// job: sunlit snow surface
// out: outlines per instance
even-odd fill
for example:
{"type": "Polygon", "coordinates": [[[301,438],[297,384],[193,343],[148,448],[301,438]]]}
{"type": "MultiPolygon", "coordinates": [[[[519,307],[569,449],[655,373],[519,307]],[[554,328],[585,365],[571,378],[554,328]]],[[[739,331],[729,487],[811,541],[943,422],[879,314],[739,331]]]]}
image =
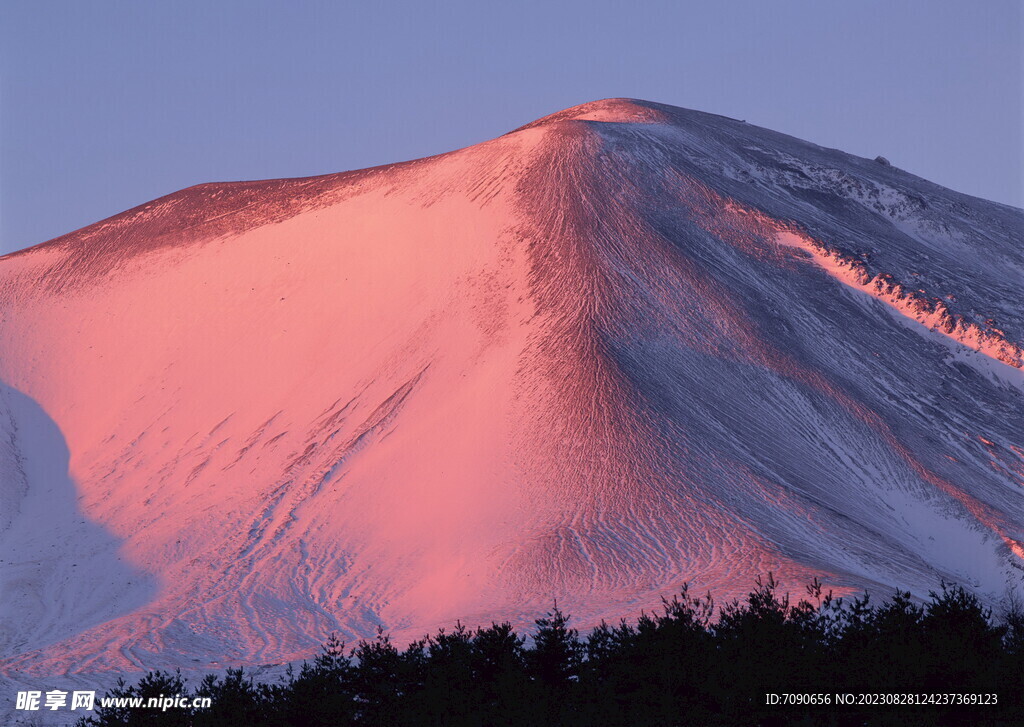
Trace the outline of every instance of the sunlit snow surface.
{"type": "Polygon", "coordinates": [[[946,190],[900,170],[726,118],[638,101],[609,100],[570,109],[489,142],[426,160],[312,179],[201,185],[0,260],[0,669],[9,675],[275,663],[310,655],[331,630],[349,639],[370,635],[378,623],[405,639],[451,623],[527,622],[557,601],[583,626],[649,609],[685,581],[722,599],[743,593],[768,570],[795,592],[817,574],[839,593],[866,588],[883,597],[896,585],[923,596],[942,579],[965,584],[995,605],[1024,576],[1024,309],[1024,212],[946,190]]]}

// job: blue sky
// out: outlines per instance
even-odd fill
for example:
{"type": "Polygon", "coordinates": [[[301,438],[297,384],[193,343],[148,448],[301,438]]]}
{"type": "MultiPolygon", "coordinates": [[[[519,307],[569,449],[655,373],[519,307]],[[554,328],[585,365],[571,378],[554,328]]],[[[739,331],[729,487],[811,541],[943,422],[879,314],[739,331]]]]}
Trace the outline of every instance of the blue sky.
{"type": "Polygon", "coordinates": [[[424,156],[483,141],[557,109],[604,97],[629,96],[724,114],[863,156],[884,155],[901,168],[963,192],[1024,207],[1022,144],[1024,73],[1022,4],[1017,0],[944,0],[621,2],[419,2],[103,1],[0,0],[0,253],[35,244],[186,186],[202,182],[322,174],[424,156]]]}

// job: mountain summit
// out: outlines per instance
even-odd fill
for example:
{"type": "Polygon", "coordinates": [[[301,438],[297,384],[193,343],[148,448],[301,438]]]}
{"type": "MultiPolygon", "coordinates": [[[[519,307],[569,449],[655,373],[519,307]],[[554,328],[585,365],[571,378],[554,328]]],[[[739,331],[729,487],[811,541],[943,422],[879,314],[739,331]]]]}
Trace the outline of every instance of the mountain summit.
{"type": "Polygon", "coordinates": [[[792,590],[818,576],[838,592],[899,587],[924,595],[942,579],[964,584],[994,603],[1024,576],[1024,333],[1022,211],[949,191],[889,165],[830,150],[730,118],[637,100],[611,99],[566,109],[476,146],[421,160],[317,178],[199,185],[0,260],[0,624],[0,666],[9,673],[273,663],[308,656],[331,630],[349,639],[370,635],[377,624],[409,638],[452,622],[528,621],[557,601],[583,625],[649,608],[686,581],[721,598],[743,593],[768,570],[792,590]]]}

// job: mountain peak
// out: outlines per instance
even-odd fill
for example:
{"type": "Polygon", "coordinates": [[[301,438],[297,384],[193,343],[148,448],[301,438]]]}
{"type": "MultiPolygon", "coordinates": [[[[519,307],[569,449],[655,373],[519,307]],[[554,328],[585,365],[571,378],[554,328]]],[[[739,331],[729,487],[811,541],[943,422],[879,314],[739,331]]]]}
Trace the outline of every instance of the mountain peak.
{"type": "Polygon", "coordinates": [[[669,120],[667,115],[650,102],[627,98],[607,98],[573,106],[543,117],[523,126],[520,130],[563,121],[593,121],[615,123],[661,123],[669,120]]]}

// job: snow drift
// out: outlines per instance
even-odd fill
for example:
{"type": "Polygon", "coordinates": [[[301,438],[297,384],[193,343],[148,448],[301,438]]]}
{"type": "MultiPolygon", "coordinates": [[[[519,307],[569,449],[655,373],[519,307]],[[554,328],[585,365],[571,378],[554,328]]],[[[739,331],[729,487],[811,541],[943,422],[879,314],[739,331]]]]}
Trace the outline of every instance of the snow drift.
{"type": "Polygon", "coordinates": [[[888,165],[829,150],[726,117],[618,98],[567,109],[483,144],[423,160],[311,179],[199,185],[0,260],[0,669],[23,674],[272,663],[308,656],[331,630],[349,639],[371,634],[377,624],[411,638],[443,624],[530,620],[557,600],[581,625],[634,614],[686,582],[722,597],[744,592],[767,570],[795,590],[816,574],[838,591],[900,587],[924,594],[942,579],[966,584],[994,603],[1024,575],[1024,427],[1021,211],[946,190],[888,165]]]}

